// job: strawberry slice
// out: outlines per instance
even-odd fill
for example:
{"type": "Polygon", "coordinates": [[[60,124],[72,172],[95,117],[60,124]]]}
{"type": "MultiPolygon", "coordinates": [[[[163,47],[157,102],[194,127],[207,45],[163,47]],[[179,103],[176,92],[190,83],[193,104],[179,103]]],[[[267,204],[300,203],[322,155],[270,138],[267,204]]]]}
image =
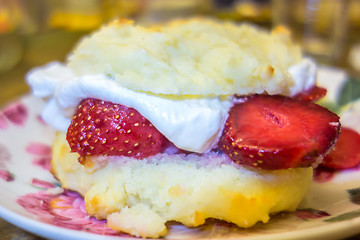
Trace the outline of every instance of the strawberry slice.
{"type": "Polygon", "coordinates": [[[235,105],[230,111],[220,142],[220,147],[234,162],[258,168],[271,170],[301,167],[306,167],[317,164],[333,145],[338,137],[340,128],[339,117],[333,113],[322,107],[313,103],[278,95],[277,96],[263,95],[254,95],[243,99],[244,101],[235,105]]]}
{"type": "Polygon", "coordinates": [[[324,88],[316,86],[313,86],[312,88],[304,92],[302,92],[294,96],[294,98],[295,98],[307,101],[314,101],[312,102],[319,100],[325,96],[327,92],[328,91],[324,88]]]}
{"type": "Polygon", "coordinates": [[[346,127],[342,127],[341,132],[337,141],[332,151],[327,155],[325,157],[321,165],[322,166],[336,170],[353,168],[360,164],[360,148],[359,150],[360,142],[360,135],[355,131],[351,129],[346,127]]]}
{"type": "Polygon", "coordinates": [[[77,110],[68,129],[66,137],[72,152],[78,152],[80,155],[79,161],[81,162],[82,156],[94,155],[112,155],[134,157],[140,159],[156,154],[164,150],[169,141],[150,123],[150,122],[134,109],[117,104],[96,99],[89,98],[82,101],[77,110]]]}

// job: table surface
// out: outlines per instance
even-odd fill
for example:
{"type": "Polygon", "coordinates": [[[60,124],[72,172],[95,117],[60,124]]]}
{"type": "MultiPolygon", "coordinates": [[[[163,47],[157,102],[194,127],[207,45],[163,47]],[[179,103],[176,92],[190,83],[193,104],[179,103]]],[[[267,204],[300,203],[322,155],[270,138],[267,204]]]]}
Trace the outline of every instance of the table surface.
{"type": "MultiPolygon", "coordinates": [[[[29,89],[24,80],[24,76],[31,68],[45,64],[53,60],[63,61],[81,36],[85,33],[81,32],[70,32],[59,30],[52,30],[31,35],[15,36],[10,36],[16,38],[21,45],[22,54],[20,62],[9,71],[0,73],[0,108],[20,96],[28,93],[29,89]]],[[[18,240],[26,240],[41,239],[41,238],[25,231],[1,219],[0,220],[0,239],[5,240],[15,239],[18,240]]],[[[360,234],[347,239],[348,240],[360,240],[360,234]]],[[[0,34],[0,41],[2,36],[0,34]]]]}

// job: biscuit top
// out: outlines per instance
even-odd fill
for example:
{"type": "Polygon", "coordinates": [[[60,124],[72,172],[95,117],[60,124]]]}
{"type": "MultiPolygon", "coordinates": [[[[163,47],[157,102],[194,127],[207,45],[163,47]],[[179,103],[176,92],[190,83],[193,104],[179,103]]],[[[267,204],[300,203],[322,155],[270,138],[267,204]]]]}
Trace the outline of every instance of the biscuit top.
{"type": "Polygon", "coordinates": [[[76,75],[104,74],[122,86],[133,90],[158,94],[210,96],[219,95],[263,93],[289,95],[289,90],[295,83],[288,71],[289,67],[300,62],[302,58],[300,48],[292,43],[289,36],[286,32],[278,31],[267,32],[246,24],[238,24],[202,18],[194,18],[187,20],[177,20],[166,24],[147,27],[135,25],[132,21],[120,20],[110,23],[82,40],[68,59],[68,64],[76,75]]]}

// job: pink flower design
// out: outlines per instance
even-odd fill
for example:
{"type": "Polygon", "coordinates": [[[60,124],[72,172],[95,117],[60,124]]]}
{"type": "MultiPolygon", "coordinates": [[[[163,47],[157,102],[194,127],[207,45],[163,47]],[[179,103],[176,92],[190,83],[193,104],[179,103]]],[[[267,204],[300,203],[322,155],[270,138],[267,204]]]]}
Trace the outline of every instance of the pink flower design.
{"type": "Polygon", "coordinates": [[[10,171],[0,169],[0,178],[6,181],[7,182],[13,181],[14,179],[13,175],[9,172],[10,171]]]}
{"type": "Polygon", "coordinates": [[[41,122],[41,124],[46,126],[47,125],[48,125],[43,119],[41,115],[37,115],[36,119],[37,119],[40,124],[41,122]]]}
{"type": "Polygon", "coordinates": [[[6,129],[8,127],[8,123],[7,122],[4,114],[0,112],[0,129],[6,129]]]}
{"type": "Polygon", "coordinates": [[[52,183],[45,181],[35,178],[33,178],[32,181],[32,185],[38,187],[46,189],[48,189],[56,187],[57,186],[53,183],[52,183]]]}
{"type": "Polygon", "coordinates": [[[39,166],[46,170],[50,170],[51,168],[51,156],[52,150],[50,146],[42,143],[30,143],[26,148],[26,152],[28,153],[36,156],[37,157],[33,159],[32,163],[37,166],[39,166]]]}
{"type": "Polygon", "coordinates": [[[51,147],[48,145],[41,143],[30,143],[26,148],[26,152],[27,152],[34,155],[51,155],[51,147]]]}
{"type": "Polygon", "coordinates": [[[4,109],[3,113],[6,118],[15,125],[22,126],[24,125],[28,117],[28,110],[26,106],[24,104],[20,103],[16,103],[14,104],[13,104],[4,109]]]}
{"type": "Polygon", "coordinates": [[[41,157],[39,158],[34,158],[32,162],[33,165],[34,163],[34,165],[42,167],[43,169],[50,170],[51,168],[51,157],[41,157]]]}
{"type": "Polygon", "coordinates": [[[5,146],[1,144],[0,145],[0,168],[5,168],[5,163],[10,161],[11,157],[11,155],[9,151],[6,146],[5,146]]]}
{"type": "MultiPolygon", "coordinates": [[[[82,196],[78,193],[65,190],[61,193],[57,194],[53,194],[50,190],[43,190],[37,193],[32,193],[22,196],[17,199],[17,203],[29,212],[37,216],[40,221],[57,226],[75,230],[83,231],[105,235],[122,235],[127,236],[127,235],[119,233],[107,227],[106,220],[98,220],[95,218],[88,215],[85,209],[85,203],[82,196]]],[[[54,186],[54,184],[37,179],[32,182],[41,183],[42,186],[54,186]]]]}
{"type": "Polygon", "coordinates": [[[4,145],[0,144],[0,178],[8,182],[9,182],[14,180],[14,176],[6,169],[6,162],[9,162],[11,158],[11,156],[9,150],[4,145]]]}

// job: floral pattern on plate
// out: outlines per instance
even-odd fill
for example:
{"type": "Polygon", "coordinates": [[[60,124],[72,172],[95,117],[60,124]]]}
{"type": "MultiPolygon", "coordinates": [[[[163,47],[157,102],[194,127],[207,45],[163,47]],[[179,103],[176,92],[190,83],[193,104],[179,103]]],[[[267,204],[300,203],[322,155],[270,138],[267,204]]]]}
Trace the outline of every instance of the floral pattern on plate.
{"type": "MultiPolygon", "coordinates": [[[[81,195],[75,192],[64,190],[59,187],[53,189],[47,187],[54,187],[51,183],[40,181],[42,187],[49,189],[41,191],[35,193],[31,193],[18,197],[17,203],[29,212],[39,217],[39,220],[61,227],[105,235],[118,235],[116,232],[107,227],[106,221],[101,221],[89,216],[86,212],[85,207],[85,203],[81,195]]],[[[39,180],[35,180],[36,184],[39,184],[39,180]]]]}
{"type": "Polygon", "coordinates": [[[51,146],[45,144],[39,143],[30,143],[26,148],[26,152],[34,156],[33,160],[32,161],[33,164],[41,167],[46,170],[50,170],[51,166],[51,157],[52,151],[51,146]]]}

